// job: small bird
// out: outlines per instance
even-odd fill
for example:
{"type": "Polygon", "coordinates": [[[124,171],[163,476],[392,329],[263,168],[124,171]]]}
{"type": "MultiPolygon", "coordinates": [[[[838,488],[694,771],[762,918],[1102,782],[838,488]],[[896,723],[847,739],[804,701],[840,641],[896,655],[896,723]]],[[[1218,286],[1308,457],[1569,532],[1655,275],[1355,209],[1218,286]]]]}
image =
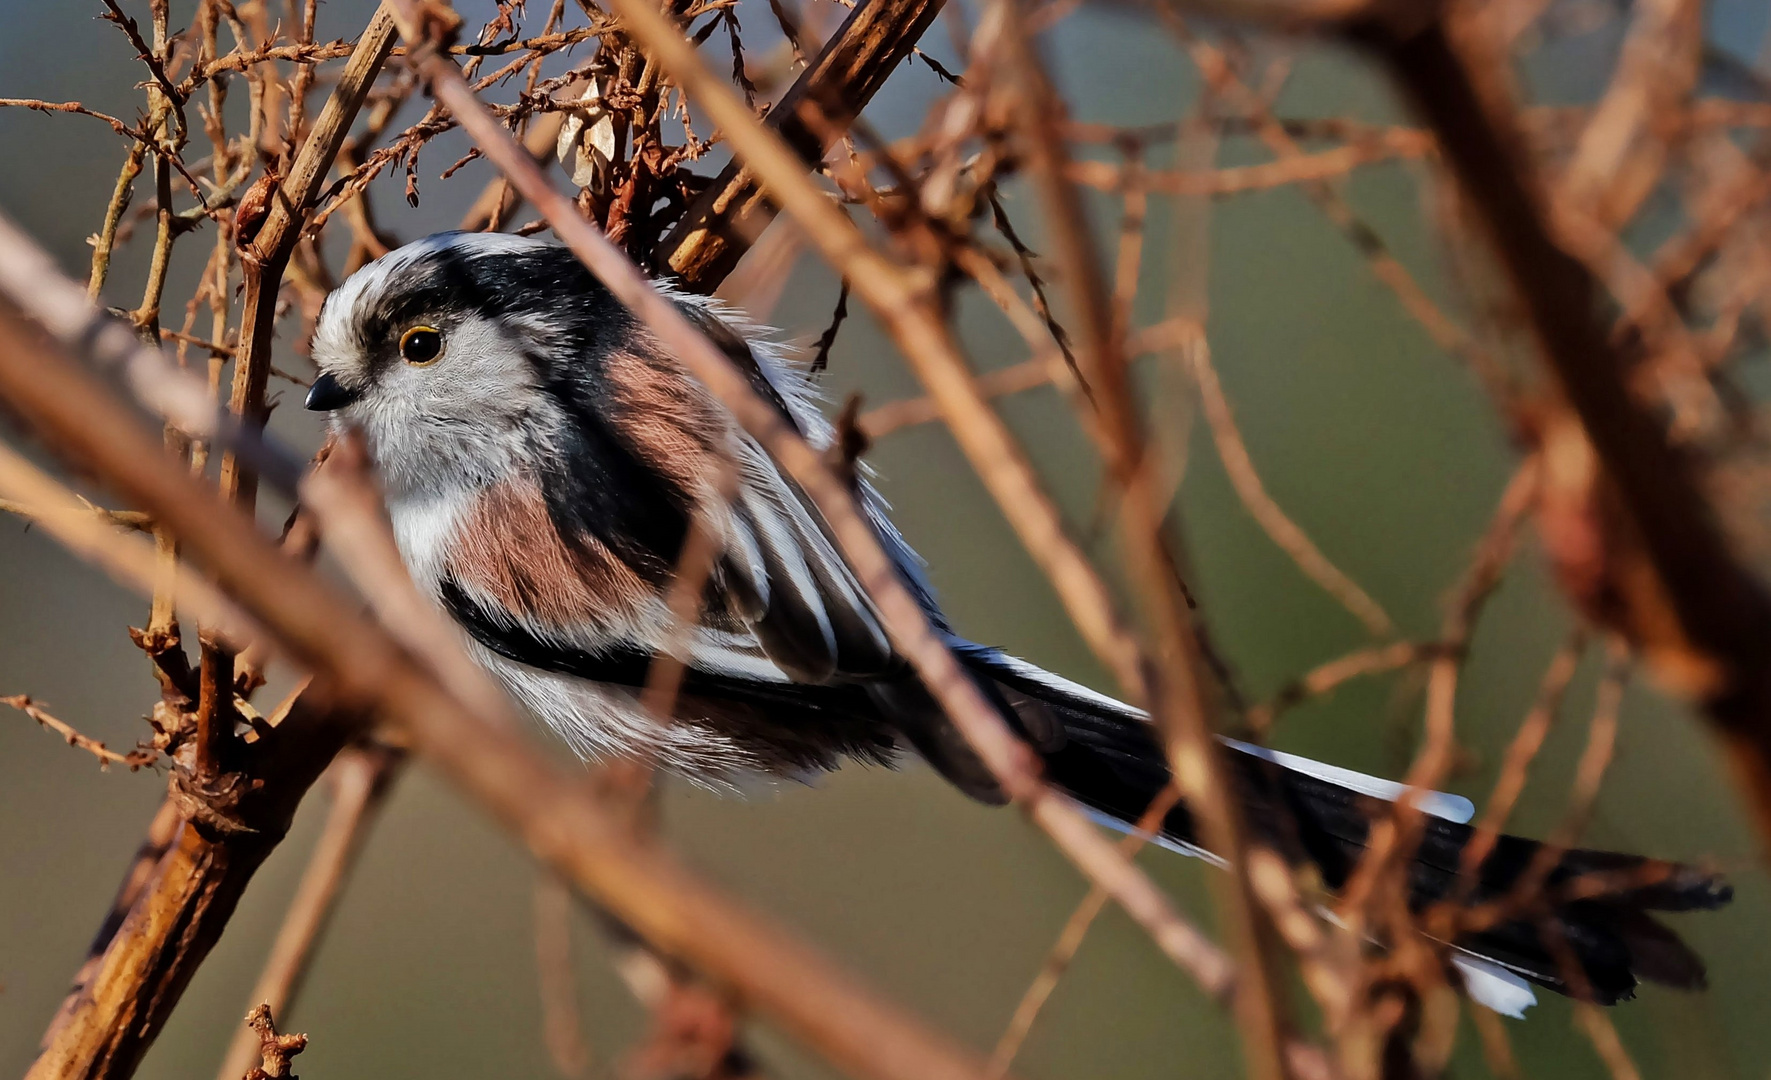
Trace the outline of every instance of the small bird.
{"type": "MultiPolygon", "coordinates": [[[[398,249],[357,271],[325,301],[312,342],[318,373],[305,404],[360,432],[382,480],[397,542],[416,584],[463,628],[471,653],[530,711],[586,758],[641,757],[704,784],[730,788],[750,776],[800,777],[835,768],[845,759],[887,764],[909,749],[973,799],[1001,804],[1001,789],[900,655],[814,505],[730,414],[568,250],[551,242],[500,234],[440,234],[398,249]],[[687,540],[696,529],[715,542],[696,621],[683,627],[672,614],[669,591],[687,540]],[[684,665],[673,716],[659,719],[639,704],[651,661],[660,654],[684,665]]],[[[1555,859],[1543,884],[1549,907],[1447,943],[1450,966],[1472,997],[1513,1016],[1535,1000],[1530,984],[1609,1005],[1631,997],[1638,978],[1687,989],[1705,985],[1703,962],[1649,912],[1719,908],[1732,897],[1723,878],[1695,868],[1617,853],[1573,849],[1555,859]]],[[[1170,782],[1163,753],[1143,712],[957,634],[943,615],[919,564],[863,475],[854,490],[903,580],[988,700],[1043,761],[1048,779],[1107,823],[1127,830],[1170,782]]],[[[1341,888],[1361,856],[1372,821],[1404,791],[1400,784],[1225,739],[1224,756],[1257,839],[1341,888]]],[[[1408,871],[1412,905],[1497,900],[1530,872],[1539,843],[1503,836],[1467,883],[1459,867],[1473,807],[1458,796],[1427,794],[1425,832],[1408,871]]],[[[833,439],[808,376],[766,335],[712,300],[672,293],[673,299],[814,446],[833,439]]],[[[1184,804],[1167,815],[1158,842],[1205,857],[1184,804]]]]}

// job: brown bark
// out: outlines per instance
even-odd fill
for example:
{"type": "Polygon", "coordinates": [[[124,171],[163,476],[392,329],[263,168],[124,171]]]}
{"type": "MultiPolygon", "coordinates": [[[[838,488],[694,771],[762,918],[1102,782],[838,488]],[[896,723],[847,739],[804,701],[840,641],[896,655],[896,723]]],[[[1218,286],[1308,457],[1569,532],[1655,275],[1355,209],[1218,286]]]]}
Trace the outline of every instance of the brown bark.
{"type": "MultiPolygon", "coordinates": [[[[250,835],[208,836],[201,829],[185,829],[145,883],[146,893],[103,927],[92,958],[46,1039],[46,1050],[31,1076],[127,1076],[151,1041],[226,922],[242,889],[287,827],[278,810],[250,835]]],[[[242,237],[246,270],[243,345],[235,370],[229,405],[250,426],[262,425],[278,294],[283,272],[344,135],[393,45],[394,25],[384,9],[370,22],[346,66],[337,89],[249,237],[242,237]]],[[[937,13],[940,0],[877,0],[855,13],[789,95],[789,103],[815,97],[833,116],[857,114],[937,13]]],[[[322,758],[278,779],[262,797],[291,811],[325,763],[322,758]]],[[[224,458],[221,487],[249,509],[255,501],[256,479],[237,457],[224,458]]],[[[706,250],[730,255],[722,264],[706,263],[694,279],[710,291],[723,278],[745,246],[714,238],[706,250]]],[[[810,142],[809,161],[822,152],[791,109],[782,113],[785,129],[810,142]]],[[[254,780],[263,756],[256,754],[241,775],[254,780]]],[[[719,237],[728,235],[703,211],[701,224],[719,237]]]]}
{"type": "MultiPolygon", "coordinates": [[[[328,819],[290,903],[267,961],[248,999],[268,1009],[272,1015],[287,1015],[334,910],[335,902],[403,761],[403,753],[380,746],[350,748],[338,757],[329,774],[332,802],[328,819]]],[[[234,1080],[246,1074],[260,1054],[262,1039],[251,1027],[242,1027],[231,1042],[218,1074],[218,1080],[234,1080]]]]}
{"type": "MultiPolygon", "coordinates": [[[[489,714],[466,707],[382,628],[313,571],[284,555],[246,518],[157,452],[157,440],[114,394],[32,334],[6,305],[0,307],[0,396],[69,462],[89,470],[129,500],[158,514],[242,607],[260,619],[294,661],[323,675],[336,700],[401,725],[414,750],[449,776],[544,861],[666,953],[704,972],[843,1069],[879,1080],[977,1080],[982,1068],[972,1055],[864,988],[808,946],[727,900],[655,848],[644,844],[577,778],[563,774],[522,743],[508,709],[489,714]]],[[[298,792],[338,748],[319,737],[333,730],[313,720],[291,729],[316,736],[266,754],[292,782],[267,782],[241,803],[259,833],[182,846],[139,909],[148,915],[116,939],[117,972],[118,999],[94,994],[106,1007],[89,1009],[96,1024],[65,1033],[68,1051],[84,1060],[104,1051],[92,1067],[60,1070],[54,1058],[30,1078],[122,1075],[139,1055],[195,968],[187,941],[207,949],[264,851],[261,840],[280,835],[298,792]],[[203,915],[194,934],[191,915],[203,915]]],[[[412,585],[402,586],[422,606],[412,585]]]]}
{"type": "MultiPolygon", "coordinates": [[[[893,70],[909,56],[916,43],[940,11],[943,0],[868,0],[852,12],[819,56],[804,70],[764,122],[781,136],[809,169],[817,166],[828,146],[803,116],[801,107],[812,106],[825,118],[831,131],[839,130],[862,111],[893,70]]],[[[674,275],[683,286],[700,293],[712,293],[777,214],[753,174],[735,158],[689,208],[653,252],[653,265],[674,275]]]]}
{"type": "MultiPolygon", "coordinates": [[[[26,1075],[27,1080],[93,1080],[130,1075],[164,1024],[189,981],[220,936],[250,878],[285,835],[299,801],[340,747],[347,728],[304,697],[280,725],[242,752],[241,796],[225,817],[212,815],[211,824],[186,819],[119,923],[88,978],[78,986],[48,1034],[41,1054],[26,1075]]],[[[12,348],[9,325],[0,320],[0,348],[12,348]]]]}
{"type": "MultiPolygon", "coordinates": [[[[243,350],[236,361],[228,406],[246,423],[261,428],[266,418],[264,398],[270,370],[277,301],[283,274],[338,151],[398,35],[392,17],[382,8],[372,17],[346,65],[336,87],[291,166],[289,175],[273,190],[268,215],[242,256],[245,278],[243,350]]],[[[255,503],[256,479],[234,454],[223,458],[220,483],[223,492],[250,509],[255,503]]]]}
{"type": "MultiPolygon", "coordinates": [[[[342,745],[343,728],[323,718],[321,708],[298,703],[284,728],[248,747],[231,747],[224,776],[203,775],[181,798],[188,822],[97,959],[97,970],[76,985],[46,1036],[43,1052],[28,1075],[31,1079],[130,1076],[225,926],[248,881],[282,837],[302,796],[342,745]]],[[[231,405],[248,426],[262,426],[280,277],[338,149],[392,47],[396,31],[390,16],[379,11],[366,28],[315,126],[292,165],[245,254],[248,332],[236,366],[231,405]]],[[[211,742],[234,742],[221,731],[231,727],[232,655],[205,637],[202,666],[205,684],[199,714],[211,742]]],[[[222,489],[251,508],[257,481],[233,453],[222,464],[222,489]]],[[[19,356],[28,343],[15,323],[2,332],[19,356]]]]}
{"type": "Polygon", "coordinates": [[[1010,86],[1033,184],[1043,203],[1051,253],[1080,324],[1078,352],[1097,419],[1098,443],[1117,487],[1123,549],[1147,632],[1148,681],[1150,713],[1165,745],[1170,770],[1197,822],[1202,843],[1228,863],[1228,872],[1212,878],[1220,929],[1238,964],[1232,1005],[1241,1032],[1244,1067],[1253,1080],[1283,1080],[1292,1075],[1285,1050],[1294,1027],[1278,953],[1279,939],[1252,889],[1250,853],[1255,848],[1212,728],[1216,705],[1184,587],[1174,566],[1164,520],[1167,506],[1157,493],[1138,405],[1131,386],[1124,334],[1100,266],[1079,192],[1064,174],[1069,157],[1058,124],[1065,112],[1024,24],[1018,0],[997,0],[1010,86]]]}
{"type": "MultiPolygon", "coordinates": [[[[1214,994],[1226,993],[1233,976],[1228,959],[1183,917],[1147,876],[1106,841],[1075,805],[1043,782],[1037,758],[965,674],[890,560],[847,483],[838,477],[824,454],[809,445],[726,354],[561,195],[478,99],[458,70],[434,53],[418,63],[433,92],[550,223],[563,241],[726,407],[797,482],[822,514],[851,566],[877,606],[896,650],[907,658],[1008,797],[1015,799],[1083,873],[1103,885],[1169,956],[1187,968],[1214,994]]],[[[735,149],[768,175],[808,234],[861,267],[847,277],[900,337],[906,355],[928,361],[982,405],[942,321],[915,296],[903,273],[860,238],[853,223],[806,179],[802,164],[701,61],[682,31],[643,0],[615,0],[631,34],[726,133],[735,149]]],[[[422,31],[417,0],[393,0],[408,34],[422,31]]],[[[1030,494],[1048,512],[1050,504],[1036,488],[1030,494]]],[[[1025,460],[1017,457],[1013,465],[1025,476],[1025,460]]]]}

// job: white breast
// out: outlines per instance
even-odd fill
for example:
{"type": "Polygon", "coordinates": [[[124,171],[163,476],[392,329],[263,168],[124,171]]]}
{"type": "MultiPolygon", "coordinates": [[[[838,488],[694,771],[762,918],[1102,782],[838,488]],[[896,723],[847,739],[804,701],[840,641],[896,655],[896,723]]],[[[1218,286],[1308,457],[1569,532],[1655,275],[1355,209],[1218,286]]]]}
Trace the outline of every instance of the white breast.
{"type": "Polygon", "coordinates": [[[403,495],[388,499],[388,508],[397,545],[414,581],[423,592],[433,598],[437,596],[446,558],[458,525],[468,508],[472,494],[464,489],[445,492],[403,495]]]}

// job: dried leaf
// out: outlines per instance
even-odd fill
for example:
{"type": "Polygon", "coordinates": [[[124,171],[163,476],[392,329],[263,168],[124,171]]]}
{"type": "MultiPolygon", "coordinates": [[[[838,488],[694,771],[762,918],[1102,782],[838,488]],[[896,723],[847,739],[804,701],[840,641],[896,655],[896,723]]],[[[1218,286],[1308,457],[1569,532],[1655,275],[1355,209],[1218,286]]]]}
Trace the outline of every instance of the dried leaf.
{"type": "Polygon", "coordinates": [[[604,106],[600,88],[593,79],[561,127],[556,152],[558,159],[569,168],[574,185],[600,193],[605,190],[616,149],[616,140],[613,114],[604,106]]]}

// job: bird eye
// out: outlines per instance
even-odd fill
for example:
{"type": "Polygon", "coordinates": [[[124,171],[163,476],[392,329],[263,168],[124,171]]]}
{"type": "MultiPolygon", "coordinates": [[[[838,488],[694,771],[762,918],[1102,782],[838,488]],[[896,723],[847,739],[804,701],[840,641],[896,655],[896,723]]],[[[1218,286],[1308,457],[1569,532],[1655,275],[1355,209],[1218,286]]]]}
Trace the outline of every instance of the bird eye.
{"type": "Polygon", "coordinates": [[[427,326],[417,326],[406,329],[400,340],[400,355],[406,363],[416,366],[422,366],[430,364],[440,356],[443,346],[442,334],[437,329],[427,326]]]}

